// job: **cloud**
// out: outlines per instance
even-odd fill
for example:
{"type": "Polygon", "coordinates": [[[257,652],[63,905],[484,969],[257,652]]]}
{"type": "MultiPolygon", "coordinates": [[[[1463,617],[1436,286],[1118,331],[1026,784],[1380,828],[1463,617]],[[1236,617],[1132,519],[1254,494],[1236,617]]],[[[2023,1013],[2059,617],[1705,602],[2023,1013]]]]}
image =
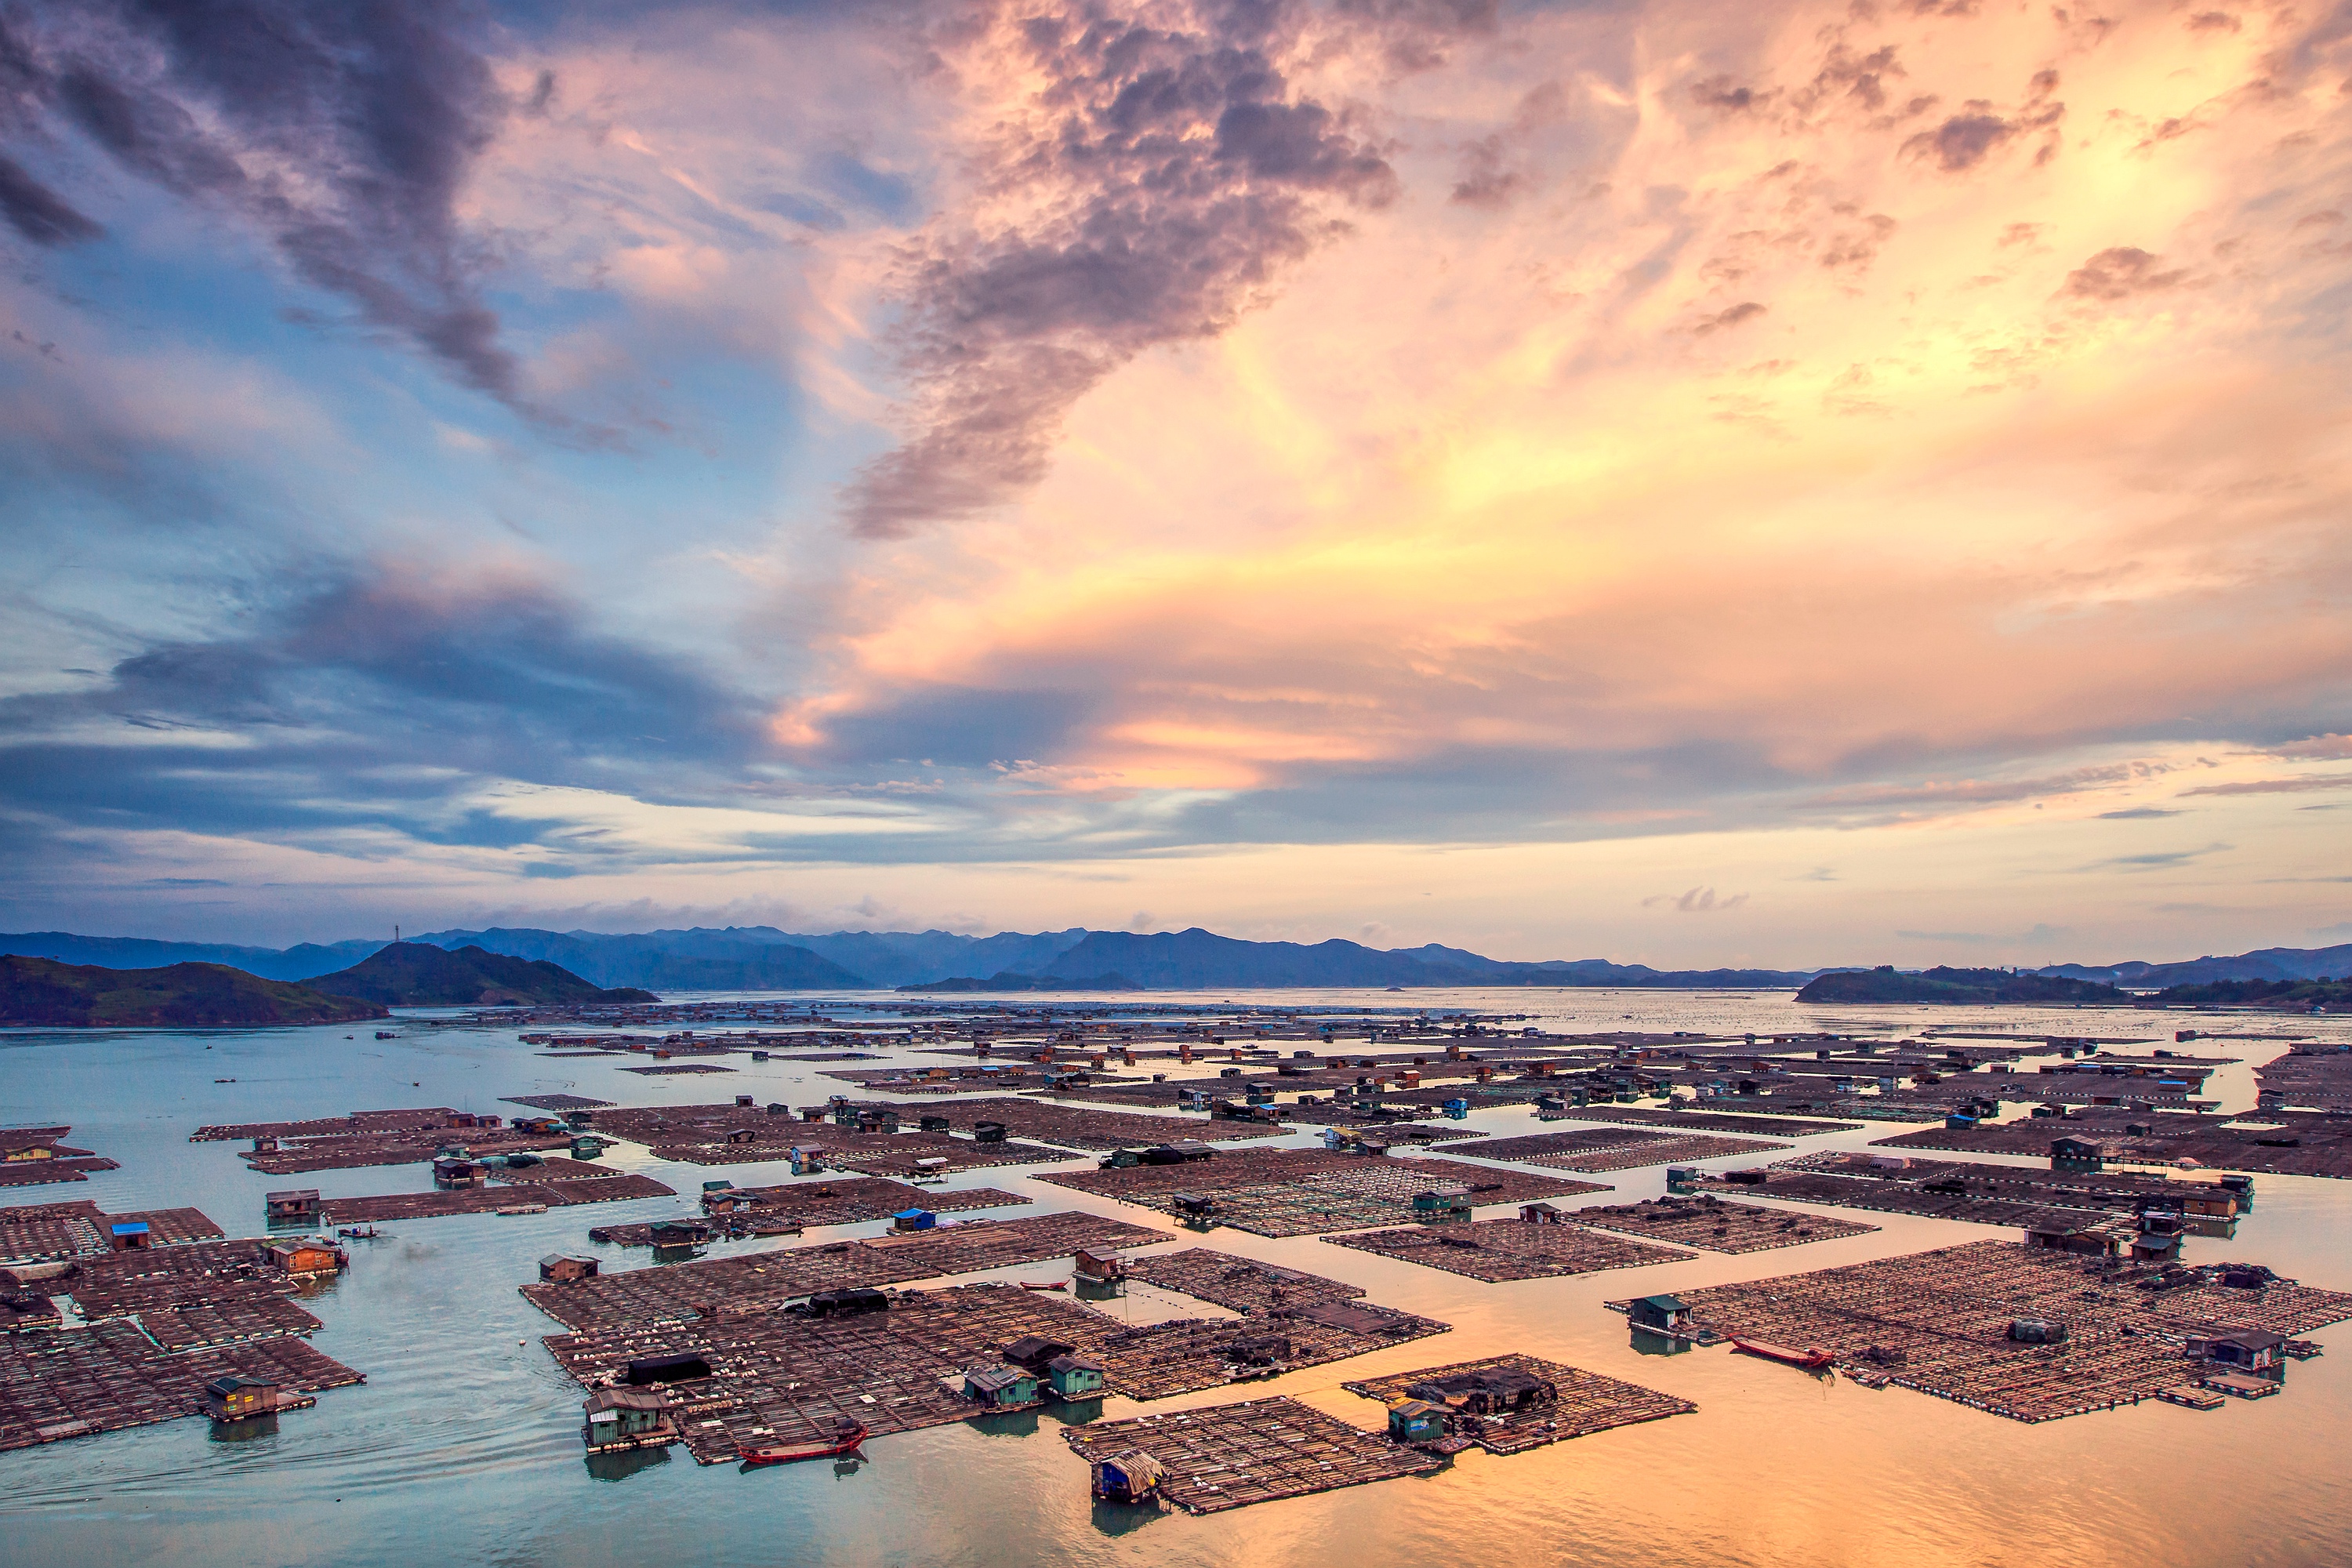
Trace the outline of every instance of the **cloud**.
{"type": "Polygon", "coordinates": [[[2242,781],[2200,786],[2179,792],[2179,796],[2237,796],[2306,793],[2352,787],[2352,774],[2336,774],[2242,781]]]}
{"type": "Polygon", "coordinates": [[[116,664],[104,684],[0,700],[0,806],[67,823],[247,833],[380,826],[425,840],[513,846],[537,836],[528,818],[483,808],[482,792],[505,781],[677,796],[720,795],[764,742],[750,705],[690,663],[585,627],[580,607],[525,572],[491,562],[434,570],[399,562],[318,574],[239,635],[155,645],[116,664]]]}
{"type": "Polygon", "coordinates": [[[2185,268],[2164,269],[2160,258],[2142,249],[2128,247],[2109,248],[2094,255],[2080,268],[2070,273],[2063,292],[2070,297],[2114,302],[2140,294],[2164,291],[2179,287],[2189,276],[2185,268]]]}
{"type": "Polygon", "coordinates": [[[2141,771],[2129,764],[2105,764],[2053,775],[2023,779],[1964,779],[1904,784],[1874,784],[1852,786],[1795,802],[1799,810],[1885,810],[1895,808],[1990,805],[2091,791],[2137,777],[2141,771]]]}
{"type": "Polygon", "coordinates": [[[1726,911],[1742,907],[1748,902],[1749,895],[1745,892],[1719,899],[1714,887],[1692,887],[1680,894],[1664,894],[1648,897],[1642,900],[1643,907],[1669,907],[1680,913],[1707,913],[1726,911]]]}
{"type": "Polygon", "coordinates": [[[2268,754],[2286,758],[2335,761],[2352,760],[2352,735],[2343,734],[2315,735],[2301,741],[2266,748],[2268,754]]]}
{"type": "Polygon", "coordinates": [[[2214,843],[2199,849],[2147,853],[2109,858],[2093,862],[2078,868],[2084,871],[2109,869],[2132,872],[2165,869],[2189,864],[2210,855],[2231,851],[2235,846],[2222,843],[2214,843]]]}
{"type": "Polygon", "coordinates": [[[0,153],[0,212],[21,237],[44,247],[58,247],[95,238],[104,230],[33,177],[14,161],[0,153]]]}
{"type": "Polygon", "coordinates": [[[1691,329],[1695,334],[1703,337],[1743,323],[1765,313],[1769,307],[1757,301],[1749,300],[1735,304],[1703,319],[1691,329]]]}
{"type": "Polygon", "coordinates": [[[2145,820],[2169,817],[2183,814],[2177,810],[2147,806],[2140,806],[2096,814],[2096,820],[2145,820]]]}
{"type": "MultiPolygon", "coordinates": [[[[37,26],[16,41],[17,68],[58,132],[71,129],[120,166],[181,199],[237,215],[268,237],[301,279],[348,301],[364,324],[406,338],[461,382],[552,426],[565,423],[524,396],[515,356],[499,342],[499,320],[483,298],[484,248],[463,233],[456,212],[463,179],[509,109],[472,35],[478,26],[455,0],[428,0],[395,7],[288,6],[250,0],[158,8],[83,0],[37,10],[37,26]]],[[[0,171],[0,200],[16,227],[47,245],[92,236],[96,224],[45,197],[11,165],[0,171]]]]}
{"type": "MultiPolygon", "coordinates": [[[[860,536],[887,539],[1003,503],[1044,477],[1062,417],[1077,398],[1146,349],[1217,334],[1266,296],[1287,268],[1344,230],[1339,213],[1385,206],[1397,195],[1397,176],[1380,152],[1321,101],[1298,94],[1277,59],[1301,23],[1283,6],[1201,7],[1188,28],[1156,26],[1140,16],[998,17],[966,55],[966,69],[1034,88],[997,110],[1006,118],[978,177],[986,200],[937,220],[909,251],[902,279],[901,369],[916,388],[908,438],[862,468],[844,497],[850,525],[860,536]]],[[[1381,19],[1401,26],[1410,13],[1394,7],[1381,19]]]]}

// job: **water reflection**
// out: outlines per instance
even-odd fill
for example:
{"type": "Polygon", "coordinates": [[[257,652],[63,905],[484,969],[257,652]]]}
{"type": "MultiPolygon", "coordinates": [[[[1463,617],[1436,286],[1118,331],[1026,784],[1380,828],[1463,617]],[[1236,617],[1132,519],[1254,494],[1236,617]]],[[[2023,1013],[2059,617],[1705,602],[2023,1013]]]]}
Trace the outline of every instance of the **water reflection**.
{"type": "Polygon", "coordinates": [[[624,1480],[644,1470],[668,1464],[671,1458],[666,1448],[642,1448],[583,1456],[589,1475],[597,1481],[614,1482],[624,1480]]]}
{"type": "Polygon", "coordinates": [[[276,1436],[278,1431],[278,1416],[274,1412],[234,1421],[209,1423],[211,1442],[226,1444],[243,1444],[276,1436]]]}
{"type": "MultiPolygon", "coordinates": [[[[874,1439],[871,1482],[832,1487],[816,1463],[755,1479],[659,1450],[587,1458],[578,1441],[580,1393],[539,1342],[558,1328],[514,1291],[549,1251],[592,1250],[614,1274],[646,1264],[646,1252],[583,1242],[589,1225],[662,1218],[691,1206],[690,1196],[528,1216],[418,1220],[385,1247],[352,1247],[352,1271],[317,1300],[318,1348],[369,1374],[266,1442],[208,1439],[195,1419],[0,1455],[1,1560],[68,1567],[169,1560],[330,1564],[499,1559],[600,1568],[641,1559],[649,1513],[695,1519],[698,1563],[939,1562],[971,1568],[1103,1563],[1136,1555],[1117,1540],[1159,1521],[1151,1558],[1187,1564],[1465,1559],[1500,1568],[1717,1568],[1727,1564],[1899,1563],[1934,1568],[2061,1561],[2105,1568],[2285,1568],[2352,1560],[2352,1498],[2339,1474],[2352,1442],[2352,1326],[2318,1332],[2338,1353],[2296,1365],[2294,1391],[2210,1412],[2158,1404],[2028,1426],[1895,1387],[1875,1394],[1715,1349],[1635,1339],[1602,1301],[1807,1270],[2017,1233],[1914,1216],[1869,1215],[1881,1232],[1753,1256],[1709,1255],[1625,1271],[1494,1286],[1307,1238],[1268,1240],[1213,1224],[1195,1230],[1003,1167],[950,1182],[1158,1226],[1171,1246],[1202,1245],[1349,1281],[1377,1302],[1451,1323],[1448,1335],[1276,1380],[1140,1406],[1126,1401],[1036,1413],[1027,1436],[966,1422],[874,1439]],[[1475,1454],[1446,1474],[1200,1517],[1094,1502],[1064,1425],[1286,1393],[1368,1429],[1381,1413],[1341,1381],[1513,1351],[1548,1357],[1690,1398],[1699,1414],[1502,1458],[1475,1454]],[[2209,1502],[2149,1508],[2187,1462],[2209,1502]]],[[[193,1205],[240,1237],[258,1234],[271,1178],[247,1169],[232,1143],[186,1142],[194,1126],[404,1104],[491,1110],[501,1095],[568,1091],[633,1104],[709,1100],[709,1081],[629,1078],[613,1061],[543,1060],[507,1031],[446,1027],[358,1057],[299,1029],[193,1037],[163,1032],[0,1038],[0,1121],[74,1122],[76,1141],[123,1162],[70,1190],[115,1213],[193,1205]]],[[[2152,1032],[2146,1014],[1795,1007],[1786,994],[1417,993],[1414,1005],[1484,1007],[1550,1026],[1758,1033],[1958,1030],[2129,1036],[2152,1032]]],[[[2352,1287],[2352,1184],[2263,1176],[2261,1206],[2226,1240],[2190,1227],[2189,1260],[2248,1259],[2318,1286],[2352,1287]]],[[[2291,1033],[2352,1038],[2352,1019],[2279,1023],[2279,1044],[2215,1039],[2203,1050],[2241,1059],[2210,1080],[2225,1111],[2253,1108],[2252,1068],[2291,1033]]],[[[743,1061],[730,1083],[774,1099],[820,1098],[838,1083],[793,1083],[799,1063],[743,1061]]],[[[415,1166],[304,1176],[338,1196],[412,1191],[426,1184],[415,1166]]],[[[1141,1289],[1101,1309],[1123,1323],[1232,1314],[1141,1289]]],[[[625,1145],[605,1160],[691,1193],[709,1173],[625,1145]]],[[[1525,1108],[1475,1110],[1465,1125],[1497,1136],[1544,1130],[1525,1108]]],[[[1898,1125],[1789,1140],[1799,1152],[1864,1149],[1898,1125]]],[[[1657,1195],[1663,1170],[1611,1172],[1606,1204],[1657,1195]]],[[[1277,993],[1272,1003],[1396,1005],[1397,995],[1277,993]]],[[[751,1255],[794,1240],[719,1244],[713,1256],[751,1255]]],[[[738,1184],[790,1180],[782,1168],[750,1166],[738,1184]]],[[[879,1224],[812,1233],[807,1241],[874,1234],[879,1224]]],[[[844,1458],[831,1476],[845,1481],[867,1466],[844,1458]]]]}
{"type": "Polygon", "coordinates": [[[1129,1504],[1096,1500],[1092,1506],[1091,1522],[1097,1531],[1106,1536],[1118,1537],[1129,1534],[1162,1518],[1168,1511],[1166,1505],[1155,1500],[1139,1504],[1129,1504]]]}
{"type": "Polygon", "coordinates": [[[1693,1342],[1686,1338],[1667,1333],[1663,1333],[1636,1325],[1631,1329],[1630,1339],[1631,1347],[1639,1354],[1654,1356],[1672,1356],[1685,1353],[1694,1348],[1693,1342]]]}

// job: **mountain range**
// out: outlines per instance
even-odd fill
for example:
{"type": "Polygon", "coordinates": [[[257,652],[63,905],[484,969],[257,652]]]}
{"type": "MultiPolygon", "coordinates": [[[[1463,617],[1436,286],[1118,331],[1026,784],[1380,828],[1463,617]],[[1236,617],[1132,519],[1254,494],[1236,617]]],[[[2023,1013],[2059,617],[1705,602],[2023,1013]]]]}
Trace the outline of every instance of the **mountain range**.
{"type": "MultiPolygon", "coordinates": [[[[1870,966],[1850,963],[1794,971],[1762,969],[1663,970],[1601,960],[1512,962],[1435,943],[1385,951],[1339,939],[1313,944],[1248,942],[1194,929],[1150,934],[1083,929],[974,937],[944,931],[792,933],[766,925],[614,933],[517,928],[443,931],[411,936],[409,942],[552,963],[601,987],[636,987],[664,991],[889,989],[958,982],[977,990],[996,975],[1021,976],[1025,989],[1060,985],[1160,989],[1247,989],[1307,987],[1573,987],[1796,989],[1823,973],[1870,966]]],[[[155,967],[184,962],[222,963],[272,980],[301,980],[341,973],[391,944],[361,940],[277,949],[47,932],[0,934],[0,952],[116,968],[155,967]]],[[[2307,980],[2352,974],[2352,943],[2315,950],[2273,949],[2180,963],[2054,965],[2025,973],[2141,989],[2236,980],[2307,980]]]]}

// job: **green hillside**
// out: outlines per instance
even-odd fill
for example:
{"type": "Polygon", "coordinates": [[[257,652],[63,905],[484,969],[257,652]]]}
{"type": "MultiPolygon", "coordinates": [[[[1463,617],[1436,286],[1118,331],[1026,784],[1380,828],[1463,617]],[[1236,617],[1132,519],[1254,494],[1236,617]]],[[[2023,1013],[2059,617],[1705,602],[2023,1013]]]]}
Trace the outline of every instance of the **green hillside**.
{"type": "Polygon", "coordinates": [[[222,964],[188,962],[155,969],[117,970],[9,955],[0,957],[0,1026],[58,1027],[140,1026],[189,1027],[334,1023],[384,1016],[383,1005],[297,984],[268,981],[222,964]]]}

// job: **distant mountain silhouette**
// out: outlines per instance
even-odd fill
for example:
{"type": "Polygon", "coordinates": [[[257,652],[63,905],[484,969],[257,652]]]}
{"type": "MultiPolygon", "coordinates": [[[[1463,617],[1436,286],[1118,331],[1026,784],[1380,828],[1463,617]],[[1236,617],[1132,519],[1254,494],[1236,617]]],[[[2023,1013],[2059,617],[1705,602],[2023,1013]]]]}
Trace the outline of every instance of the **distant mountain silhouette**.
{"type": "MultiPolygon", "coordinates": [[[[1145,934],[1083,930],[973,937],[942,931],[793,934],[770,926],[677,929],[624,934],[513,928],[439,931],[409,939],[414,943],[551,962],[597,985],[684,990],[864,990],[957,982],[961,988],[986,988],[989,975],[1023,975],[1056,988],[1115,973],[1145,987],[1194,989],[1325,986],[1793,989],[1838,968],[1663,970],[1602,960],[1505,962],[1440,943],[1381,951],[1344,940],[1308,944],[1242,941],[1200,930],[1145,934]]],[[[0,936],[0,952],[107,967],[190,961],[227,963],[265,978],[291,980],[350,967],[390,944],[362,940],[278,950],[45,931],[0,936]]],[[[2272,949],[2174,963],[2061,964],[2025,973],[2141,989],[2236,980],[2294,981],[2352,973],[2352,943],[2317,950],[2272,949]]]]}
{"type": "Polygon", "coordinates": [[[423,942],[402,942],[386,946],[352,968],[314,978],[308,984],[325,991],[391,1005],[479,1005],[650,1002],[660,1000],[653,993],[636,988],[604,989],[552,963],[520,959],[469,946],[452,952],[423,942]]]}
{"type": "Polygon", "coordinates": [[[443,947],[478,946],[489,952],[554,963],[601,984],[645,986],[674,991],[874,989],[876,983],[764,928],[737,928],[722,931],[702,930],[622,935],[511,929],[429,933],[415,940],[443,947]]]}
{"type": "Polygon", "coordinates": [[[0,955],[0,1026],[50,1027],[150,1026],[194,1027],[340,1023],[386,1016],[384,1007],[375,1002],[261,978],[229,966],[187,962],[157,968],[119,969],[63,963],[43,958],[0,955]]]}
{"type": "Polygon", "coordinates": [[[2269,948],[2227,957],[2208,956],[2189,961],[2165,963],[2129,962],[2103,967],[2071,963],[2042,967],[2034,973],[2121,984],[2142,990],[2234,981],[2305,981],[2352,974],[2352,942],[2317,949],[2269,948]]]}

